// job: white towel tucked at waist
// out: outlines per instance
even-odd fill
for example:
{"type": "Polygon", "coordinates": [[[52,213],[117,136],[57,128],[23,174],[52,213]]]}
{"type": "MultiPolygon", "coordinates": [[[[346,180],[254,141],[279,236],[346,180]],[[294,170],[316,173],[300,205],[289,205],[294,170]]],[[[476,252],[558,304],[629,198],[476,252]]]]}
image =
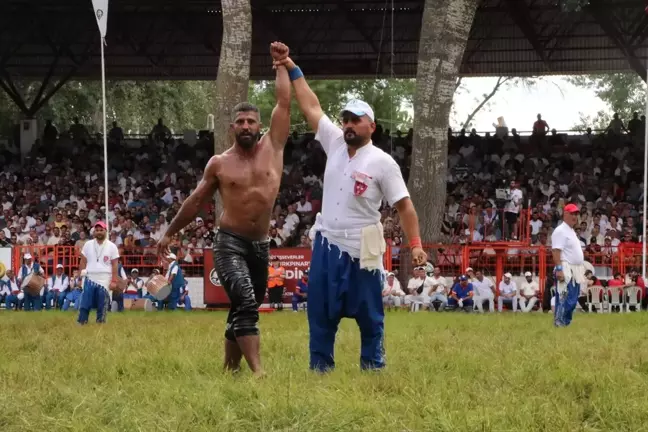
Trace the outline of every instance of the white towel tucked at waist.
{"type": "Polygon", "coordinates": [[[584,274],[586,270],[586,266],[582,264],[579,265],[571,264],[563,260],[561,263],[563,270],[564,282],[557,281],[559,282],[557,284],[559,293],[563,293],[567,291],[567,285],[572,279],[576,285],[580,285],[580,289],[581,293],[586,290],[587,284],[587,280],[584,274]]]}
{"type": "Polygon", "coordinates": [[[382,263],[383,255],[386,250],[386,243],[383,236],[383,226],[379,221],[377,224],[371,225],[363,228],[361,236],[360,268],[370,270],[382,269],[383,267],[382,263]]]}
{"type": "Polygon", "coordinates": [[[353,258],[361,260],[360,267],[370,269],[383,269],[382,256],[386,249],[386,245],[383,236],[383,228],[381,222],[358,229],[335,230],[325,226],[320,213],[318,213],[314,224],[309,233],[311,240],[315,241],[315,236],[318,231],[329,243],[338,247],[341,251],[346,253],[353,258]]]}

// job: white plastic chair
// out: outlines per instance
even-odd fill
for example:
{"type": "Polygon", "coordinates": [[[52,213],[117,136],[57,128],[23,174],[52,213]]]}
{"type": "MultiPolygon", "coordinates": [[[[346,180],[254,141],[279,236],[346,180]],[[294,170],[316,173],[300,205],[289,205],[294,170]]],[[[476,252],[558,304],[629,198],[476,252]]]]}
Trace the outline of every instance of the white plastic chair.
{"type": "Polygon", "coordinates": [[[618,306],[620,312],[622,312],[624,303],[623,297],[623,293],[621,287],[608,287],[608,292],[609,296],[608,298],[609,302],[608,307],[608,313],[611,313],[614,306],[618,306]]]}
{"type": "Polygon", "coordinates": [[[589,299],[588,304],[589,308],[589,312],[593,312],[593,307],[596,307],[598,311],[604,312],[604,304],[606,296],[604,292],[604,288],[601,286],[591,286],[588,290],[588,295],[589,299]]]}
{"type": "Polygon", "coordinates": [[[630,307],[635,307],[636,312],[640,312],[641,310],[642,289],[637,286],[633,286],[625,289],[625,293],[627,297],[626,306],[626,312],[630,312],[630,307]]]}

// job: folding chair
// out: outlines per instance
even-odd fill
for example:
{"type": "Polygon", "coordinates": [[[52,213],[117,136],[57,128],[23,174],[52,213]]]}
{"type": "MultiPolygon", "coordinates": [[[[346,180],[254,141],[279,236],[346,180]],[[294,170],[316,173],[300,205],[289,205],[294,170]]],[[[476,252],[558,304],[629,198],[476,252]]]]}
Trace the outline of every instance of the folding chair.
{"type": "Polygon", "coordinates": [[[589,301],[588,304],[589,308],[589,312],[593,312],[593,307],[595,307],[602,312],[604,312],[604,302],[607,300],[604,288],[601,286],[591,286],[588,290],[589,301]]]}
{"type": "Polygon", "coordinates": [[[625,289],[625,294],[627,298],[626,305],[626,312],[630,312],[630,307],[634,307],[637,312],[641,312],[642,289],[637,286],[632,286],[625,289]]]}

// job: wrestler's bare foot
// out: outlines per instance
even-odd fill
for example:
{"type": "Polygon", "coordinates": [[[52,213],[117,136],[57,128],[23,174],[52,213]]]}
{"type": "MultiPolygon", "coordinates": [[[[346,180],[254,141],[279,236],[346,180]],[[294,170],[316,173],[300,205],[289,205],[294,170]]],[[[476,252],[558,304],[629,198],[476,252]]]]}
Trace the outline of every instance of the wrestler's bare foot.
{"type": "Polygon", "coordinates": [[[263,372],[261,365],[260,354],[260,335],[251,335],[249,336],[242,336],[236,338],[241,351],[246,360],[250,368],[255,375],[263,372]]]}
{"type": "Polygon", "coordinates": [[[237,342],[226,339],[225,342],[225,349],[224,370],[230,372],[234,374],[240,371],[240,364],[242,357],[242,353],[240,348],[237,342]]]}
{"type": "Polygon", "coordinates": [[[259,380],[264,379],[266,376],[265,372],[262,370],[253,373],[253,378],[259,380]]]}

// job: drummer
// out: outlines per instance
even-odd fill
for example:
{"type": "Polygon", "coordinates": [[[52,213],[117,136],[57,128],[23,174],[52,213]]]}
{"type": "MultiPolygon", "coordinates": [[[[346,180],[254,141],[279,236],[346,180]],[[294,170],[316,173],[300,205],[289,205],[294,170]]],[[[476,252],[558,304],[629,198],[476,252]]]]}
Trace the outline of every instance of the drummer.
{"type": "Polygon", "coordinates": [[[178,305],[184,305],[184,310],[187,311],[191,311],[192,307],[191,303],[191,299],[189,295],[188,284],[188,283],[185,278],[184,282],[180,297],[178,303],[178,305]]]}
{"type": "Polygon", "coordinates": [[[149,293],[148,294],[148,289],[146,287],[149,282],[156,276],[160,275],[160,273],[159,269],[155,268],[154,268],[151,275],[146,281],[144,284],[143,294],[142,298],[149,299],[153,304],[157,305],[158,301],[154,296],[149,293]]]}
{"type": "Polygon", "coordinates": [[[68,293],[66,294],[62,309],[64,311],[68,310],[71,304],[73,304],[75,310],[79,310],[80,306],[80,300],[82,292],[83,280],[80,276],[78,270],[74,270],[73,273],[71,284],[72,285],[68,293]]]}
{"type": "Polygon", "coordinates": [[[124,293],[124,299],[135,299],[142,298],[144,282],[142,278],[139,277],[139,272],[137,268],[131,269],[128,285],[124,293]]]}
{"type": "MultiPolygon", "coordinates": [[[[123,312],[124,308],[124,293],[117,291],[112,291],[112,301],[117,303],[117,312],[123,312]]],[[[123,250],[119,249],[120,258],[118,262],[118,274],[120,279],[124,280],[128,280],[128,277],[121,261],[121,256],[123,256],[123,250]]]]}
{"type": "Polygon", "coordinates": [[[166,257],[169,262],[167,271],[165,276],[168,282],[171,286],[171,292],[167,298],[158,302],[158,310],[162,310],[164,308],[164,304],[167,303],[167,308],[170,310],[175,310],[180,299],[181,293],[184,288],[184,280],[183,273],[180,267],[175,254],[171,253],[166,257]]]}
{"type": "MultiPolygon", "coordinates": [[[[34,263],[31,253],[25,253],[23,257],[23,264],[21,267],[20,278],[19,278],[22,288],[22,283],[26,277],[33,273],[43,276],[44,275],[44,271],[38,262],[34,263]]],[[[39,295],[32,295],[25,291],[24,292],[24,310],[29,311],[33,310],[40,311],[42,308],[43,301],[42,297],[44,293],[44,286],[42,286],[39,295]]]]}
{"type": "Polygon", "coordinates": [[[19,282],[14,273],[10,268],[6,272],[6,276],[7,280],[3,281],[3,287],[2,291],[6,293],[5,302],[6,308],[7,310],[18,309],[22,307],[24,302],[24,296],[20,287],[19,282]]]}
{"type": "Polygon", "coordinates": [[[62,264],[57,264],[56,269],[56,274],[51,276],[48,280],[48,290],[46,296],[46,310],[49,310],[53,304],[56,310],[57,309],[61,308],[64,302],[69,286],[69,278],[64,273],[62,264]]]}

